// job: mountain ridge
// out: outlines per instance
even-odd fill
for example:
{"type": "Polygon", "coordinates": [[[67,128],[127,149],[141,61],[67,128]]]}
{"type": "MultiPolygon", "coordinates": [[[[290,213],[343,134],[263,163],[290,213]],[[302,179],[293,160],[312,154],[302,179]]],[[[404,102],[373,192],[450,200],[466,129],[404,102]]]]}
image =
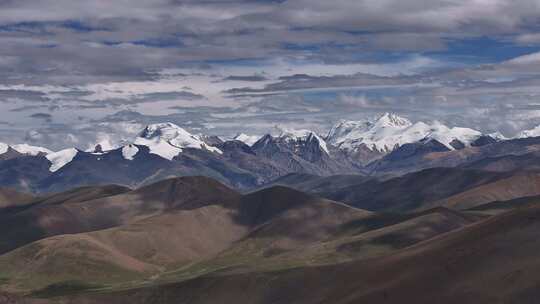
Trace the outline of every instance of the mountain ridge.
{"type": "Polygon", "coordinates": [[[310,130],[290,130],[280,127],[278,135],[266,134],[250,145],[238,140],[251,141],[253,137],[243,135],[232,140],[223,140],[216,136],[195,135],[172,123],[151,124],[144,128],[134,140],[112,150],[104,150],[100,144],[92,150],[84,151],[74,148],[70,148],[55,152],[26,145],[1,145],[4,153],[0,155],[0,172],[5,172],[5,178],[0,180],[0,186],[14,187],[20,190],[41,193],[66,190],[74,187],[109,184],[118,184],[129,187],[137,187],[165,178],[177,176],[202,175],[210,176],[238,189],[253,189],[277,178],[292,173],[322,175],[345,175],[349,174],[368,175],[401,174],[433,167],[463,165],[467,162],[493,156],[492,150],[497,146],[511,146],[512,142],[521,141],[525,146],[531,138],[505,140],[464,128],[450,128],[438,122],[431,123],[413,122],[396,114],[386,113],[373,121],[339,122],[325,138],[310,130]],[[25,169],[35,167],[31,172],[25,169]]]}

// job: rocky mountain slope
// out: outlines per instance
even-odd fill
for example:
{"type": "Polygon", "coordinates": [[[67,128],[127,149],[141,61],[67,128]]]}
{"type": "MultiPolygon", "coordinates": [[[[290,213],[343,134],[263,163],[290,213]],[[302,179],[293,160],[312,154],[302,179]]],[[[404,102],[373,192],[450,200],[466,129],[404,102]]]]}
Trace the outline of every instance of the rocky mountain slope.
{"type": "MultiPolygon", "coordinates": [[[[195,135],[171,123],[149,124],[132,141],[112,150],[104,150],[99,144],[95,149],[86,151],[70,148],[55,152],[43,148],[26,145],[0,145],[0,186],[9,187],[25,192],[46,193],[62,191],[76,187],[115,184],[136,188],[169,177],[202,175],[214,178],[232,187],[244,190],[254,189],[288,174],[308,174],[320,176],[345,175],[368,175],[372,176],[399,175],[434,167],[485,166],[495,158],[514,157],[523,154],[531,155],[540,148],[537,138],[504,139],[498,135],[484,135],[472,129],[445,126],[439,122],[413,122],[394,114],[387,113],[372,121],[344,121],[336,125],[326,137],[309,130],[282,130],[276,135],[267,134],[255,140],[253,136],[241,134],[232,140],[223,140],[215,136],[195,135]]],[[[506,162],[504,166],[499,164],[495,170],[504,171],[512,170],[512,166],[506,162]]]]}

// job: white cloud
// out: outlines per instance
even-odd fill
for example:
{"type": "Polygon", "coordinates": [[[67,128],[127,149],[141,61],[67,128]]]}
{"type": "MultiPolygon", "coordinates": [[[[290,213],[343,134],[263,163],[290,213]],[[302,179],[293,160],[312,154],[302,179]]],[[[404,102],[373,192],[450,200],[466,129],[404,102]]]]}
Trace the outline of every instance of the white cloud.
{"type": "Polygon", "coordinates": [[[517,36],[515,39],[515,41],[521,44],[526,45],[536,45],[540,44],[540,33],[525,33],[527,34],[522,34],[517,36]]]}
{"type": "Polygon", "coordinates": [[[540,64],[540,52],[536,52],[538,53],[534,53],[517,57],[507,61],[506,63],[508,64],[525,65],[536,64],[540,64]]]}

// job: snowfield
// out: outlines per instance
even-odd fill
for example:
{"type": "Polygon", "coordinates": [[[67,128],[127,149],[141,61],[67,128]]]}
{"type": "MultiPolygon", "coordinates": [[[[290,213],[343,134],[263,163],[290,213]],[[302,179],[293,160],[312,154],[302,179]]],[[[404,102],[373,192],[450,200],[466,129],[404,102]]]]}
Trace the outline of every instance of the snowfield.
{"type": "Polygon", "coordinates": [[[406,119],[390,113],[386,113],[374,122],[366,121],[343,121],[332,128],[327,137],[328,142],[342,149],[353,151],[363,145],[372,150],[377,150],[381,152],[389,152],[404,144],[417,142],[423,139],[434,139],[442,143],[451,150],[453,150],[452,141],[457,140],[468,146],[482,135],[482,133],[473,129],[456,127],[450,128],[440,122],[435,121],[429,124],[422,122],[413,123],[406,119]]]}

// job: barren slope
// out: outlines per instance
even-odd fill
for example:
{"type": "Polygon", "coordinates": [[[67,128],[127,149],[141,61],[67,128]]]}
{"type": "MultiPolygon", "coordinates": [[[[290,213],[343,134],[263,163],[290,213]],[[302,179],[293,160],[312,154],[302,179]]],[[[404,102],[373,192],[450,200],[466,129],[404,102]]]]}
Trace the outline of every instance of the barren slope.
{"type": "Polygon", "coordinates": [[[33,197],[30,195],[15,191],[15,190],[8,188],[1,188],[0,186],[0,209],[14,207],[24,205],[31,201],[33,197]]]}
{"type": "Polygon", "coordinates": [[[438,201],[427,204],[424,208],[429,208],[429,206],[443,206],[455,209],[467,209],[491,202],[498,201],[506,201],[519,198],[540,195],[540,173],[530,172],[519,173],[508,178],[502,179],[494,182],[479,186],[474,188],[438,201]]]}
{"type": "Polygon", "coordinates": [[[55,202],[63,194],[59,194],[50,202],[46,201],[21,210],[0,214],[0,230],[5,232],[0,237],[0,254],[29,243],[50,236],[86,232],[110,228],[134,222],[169,211],[191,209],[216,204],[232,204],[240,198],[239,194],[216,181],[203,177],[184,177],[166,180],[132,191],[116,195],[87,200],[88,194],[83,191],[80,202],[75,198],[63,198],[55,202]]]}
{"type": "Polygon", "coordinates": [[[336,304],[363,303],[388,303],[392,304],[421,303],[472,303],[476,304],[507,303],[536,303],[540,293],[539,284],[540,259],[536,254],[540,249],[540,207],[536,205],[497,216],[488,220],[419,244],[387,257],[329,266],[307,267],[275,272],[253,272],[205,276],[184,282],[107,294],[75,298],[72,303],[182,303],[201,304],[219,303],[329,303],[336,304]]]}

